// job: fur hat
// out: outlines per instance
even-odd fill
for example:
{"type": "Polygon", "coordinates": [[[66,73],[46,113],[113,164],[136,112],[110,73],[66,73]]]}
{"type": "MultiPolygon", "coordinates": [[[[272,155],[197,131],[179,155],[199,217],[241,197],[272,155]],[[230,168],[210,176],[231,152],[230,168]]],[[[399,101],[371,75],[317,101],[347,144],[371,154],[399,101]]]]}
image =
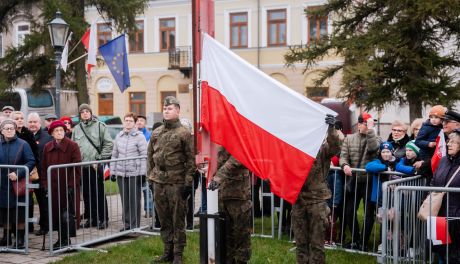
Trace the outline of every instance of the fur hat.
{"type": "Polygon", "coordinates": [[[88,110],[92,115],[92,110],[89,104],[84,103],[79,106],[79,110],[78,110],[80,114],[83,110],[88,110]]]}
{"type": "Polygon", "coordinates": [[[429,116],[436,116],[442,119],[444,118],[446,111],[446,109],[441,105],[436,105],[432,107],[429,113],[429,116]]]}
{"type": "Polygon", "coordinates": [[[415,143],[415,140],[412,140],[408,142],[405,146],[406,149],[410,149],[414,151],[418,157],[420,149],[415,143]]]}
{"type": "Polygon", "coordinates": [[[51,135],[53,133],[54,129],[58,127],[62,127],[64,130],[64,132],[67,132],[67,128],[65,124],[61,121],[59,120],[55,120],[57,121],[53,121],[50,125],[48,129],[48,133],[51,135]]]}

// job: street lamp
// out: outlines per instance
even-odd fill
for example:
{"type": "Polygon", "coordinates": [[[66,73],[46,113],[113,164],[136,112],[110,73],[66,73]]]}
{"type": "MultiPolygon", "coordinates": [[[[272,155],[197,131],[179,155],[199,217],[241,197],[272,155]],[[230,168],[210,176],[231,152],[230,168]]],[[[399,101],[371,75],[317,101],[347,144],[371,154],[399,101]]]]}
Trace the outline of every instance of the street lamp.
{"type": "Polygon", "coordinates": [[[60,100],[61,78],[61,67],[60,63],[62,55],[63,48],[64,48],[68,33],[69,26],[61,17],[62,13],[59,11],[56,12],[56,17],[50,22],[48,24],[49,34],[50,32],[51,43],[55,51],[56,73],[56,114],[60,119],[60,100]]]}

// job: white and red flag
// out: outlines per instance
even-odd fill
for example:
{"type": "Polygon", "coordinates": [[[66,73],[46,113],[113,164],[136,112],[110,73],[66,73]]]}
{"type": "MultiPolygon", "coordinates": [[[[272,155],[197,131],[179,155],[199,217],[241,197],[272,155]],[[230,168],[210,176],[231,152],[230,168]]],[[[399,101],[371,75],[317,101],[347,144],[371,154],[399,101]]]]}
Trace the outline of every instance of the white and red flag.
{"type": "Polygon", "coordinates": [[[86,49],[88,54],[87,63],[87,68],[88,76],[90,76],[91,70],[91,68],[95,66],[97,62],[96,59],[98,46],[97,48],[97,27],[96,22],[92,22],[90,29],[89,27],[83,36],[81,40],[86,49]]]}
{"type": "Polygon", "coordinates": [[[432,241],[433,245],[440,245],[447,244],[451,243],[451,240],[450,235],[448,231],[447,218],[445,217],[439,217],[431,216],[427,224],[427,233],[428,239],[432,241]]]}
{"type": "Polygon", "coordinates": [[[434,154],[432,157],[431,162],[431,166],[433,174],[434,174],[442,157],[446,156],[446,143],[444,133],[442,129],[436,139],[436,145],[434,154]]]}
{"type": "Polygon", "coordinates": [[[327,132],[328,126],[325,122],[326,114],[338,115],[333,111],[312,101],[265,74],[244,60],[208,35],[204,33],[203,38],[201,80],[202,95],[201,108],[201,121],[203,126],[209,133],[212,141],[223,146],[237,159],[258,176],[263,179],[269,179],[272,192],[290,202],[294,203],[308,175],[327,132]]]}

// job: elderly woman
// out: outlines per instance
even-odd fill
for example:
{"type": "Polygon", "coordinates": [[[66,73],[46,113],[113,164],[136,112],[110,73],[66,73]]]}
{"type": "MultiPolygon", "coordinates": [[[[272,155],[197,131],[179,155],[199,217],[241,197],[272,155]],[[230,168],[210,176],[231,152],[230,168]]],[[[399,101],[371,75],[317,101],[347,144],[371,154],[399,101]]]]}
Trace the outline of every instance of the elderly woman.
{"type": "MultiPolygon", "coordinates": [[[[450,184],[449,187],[453,187],[460,188],[460,171],[456,175],[455,173],[460,166],[460,129],[456,129],[449,135],[449,139],[447,145],[447,153],[448,155],[442,158],[434,175],[432,180],[431,185],[437,187],[444,187],[452,177],[455,177],[450,184]]],[[[438,216],[447,216],[452,218],[449,222],[449,233],[451,237],[452,243],[448,245],[448,263],[460,263],[460,236],[459,238],[460,230],[460,193],[456,192],[453,192],[445,194],[438,216]],[[447,205],[447,199],[449,202],[447,205]]],[[[439,246],[434,249],[439,253],[441,258],[446,262],[446,246],[439,246]]]]}
{"type": "MultiPolygon", "coordinates": [[[[41,185],[47,190],[52,201],[52,205],[49,209],[52,213],[52,230],[58,231],[59,236],[57,242],[53,245],[53,249],[65,247],[71,244],[70,237],[76,237],[76,227],[79,226],[80,204],[80,177],[81,173],[79,167],[63,168],[51,170],[50,181],[49,183],[47,177],[41,177],[41,185]]],[[[66,137],[65,135],[67,128],[65,124],[61,121],[57,120],[52,122],[48,129],[48,133],[54,138],[44,146],[44,153],[42,163],[42,175],[47,175],[48,166],[55,165],[81,162],[81,157],[80,150],[77,144],[66,137]]]]}
{"type": "MultiPolygon", "coordinates": [[[[146,175],[146,158],[141,159],[134,159],[125,161],[111,162],[110,170],[112,175],[111,178],[112,181],[117,180],[123,208],[123,215],[122,215],[124,226],[120,231],[132,229],[140,226],[141,205],[140,201],[141,197],[142,175],[146,175]]],[[[136,157],[147,155],[147,143],[143,134],[135,125],[137,120],[136,114],[129,112],[124,116],[123,123],[123,130],[115,137],[112,155],[112,159],[136,157]]]]}
{"type": "Polygon", "coordinates": [[[418,119],[414,119],[410,126],[411,135],[410,138],[411,140],[415,140],[422,126],[424,120],[422,119],[424,118],[416,118],[418,119]]]}
{"type": "Polygon", "coordinates": [[[73,123],[71,118],[69,116],[65,116],[60,119],[60,121],[62,121],[65,125],[67,129],[66,136],[66,137],[71,138],[72,136],[73,123]]]}
{"type": "MultiPolygon", "coordinates": [[[[0,174],[0,223],[3,227],[3,237],[0,241],[0,246],[11,246],[11,232],[12,228],[16,229],[15,235],[17,243],[13,246],[17,249],[24,248],[25,209],[17,206],[19,202],[25,203],[25,196],[17,197],[13,190],[13,185],[18,183],[19,179],[26,177],[24,169],[14,169],[2,168],[0,174]]],[[[1,134],[0,149],[0,165],[26,165],[30,171],[34,168],[35,162],[34,156],[30,147],[24,140],[18,138],[16,134],[16,125],[14,121],[10,119],[5,119],[0,125],[1,134]]]]}
{"type": "Polygon", "coordinates": [[[396,120],[392,122],[391,127],[391,133],[388,138],[387,141],[391,143],[394,149],[394,155],[399,162],[399,159],[405,156],[405,146],[410,140],[409,136],[407,134],[407,125],[401,121],[397,120],[396,120]]]}

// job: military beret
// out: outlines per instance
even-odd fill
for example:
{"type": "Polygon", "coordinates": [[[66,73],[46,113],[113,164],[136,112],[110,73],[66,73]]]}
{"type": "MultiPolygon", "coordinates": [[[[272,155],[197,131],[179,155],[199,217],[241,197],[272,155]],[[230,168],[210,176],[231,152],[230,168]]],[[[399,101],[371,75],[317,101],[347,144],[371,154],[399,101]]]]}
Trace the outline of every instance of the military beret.
{"type": "Polygon", "coordinates": [[[166,106],[173,104],[179,106],[180,106],[180,104],[178,100],[173,96],[169,96],[165,97],[163,105],[166,106]]]}
{"type": "Polygon", "coordinates": [[[450,110],[448,110],[445,114],[444,119],[447,120],[451,120],[455,121],[460,122],[460,114],[454,111],[450,110]]]}

